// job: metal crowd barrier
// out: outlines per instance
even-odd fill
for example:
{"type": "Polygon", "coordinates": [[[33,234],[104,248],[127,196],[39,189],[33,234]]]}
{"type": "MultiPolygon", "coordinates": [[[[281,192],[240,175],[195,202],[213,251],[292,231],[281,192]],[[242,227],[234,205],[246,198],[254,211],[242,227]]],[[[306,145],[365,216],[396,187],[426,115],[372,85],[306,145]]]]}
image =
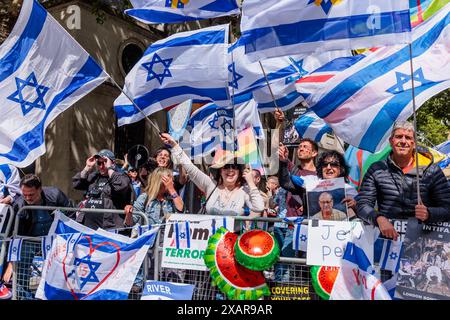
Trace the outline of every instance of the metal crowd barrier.
{"type": "MultiPolygon", "coordinates": [[[[161,267],[160,262],[162,252],[161,241],[165,227],[161,227],[157,235],[151,254],[147,255],[143,265],[143,272],[140,281],[136,280],[129,294],[128,300],[140,300],[144,285],[146,280],[158,280],[179,283],[191,284],[195,286],[193,300],[227,300],[226,296],[219,291],[217,287],[213,286],[208,271],[203,271],[175,269],[166,269],[161,267]]],[[[287,300],[296,299],[319,300],[312,287],[310,273],[310,267],[306,265],[305,253],[295,251],[301,257],[280,257],[278,263],[268,271],[263,272],[272,295],[263,299],[270,300],[287,300]],[[280,268],[284,269],[282,279],[276,279],[274,271],[280,268]]],[[[13,263],[13,299],[20,300],[35,300],[34,296],[40,281],[40,274],[43,264],[42,257],[39,261],[39,256],[41,249],[41,238],[30,239],[30,236],[23,240],[21,261],[13,263]]],[[[78,211],[87,213],[94,212],[107,212],[124,214],[122,210],[89,209],[33,206],[26,206],[17,213],[17,217],[22,210],[59,210],[63,212],[78,211]]],[[[271,218],[234,216],[236,223],[243,221],[249,221],[261,223],[284,222],[279,218],[271,218]]],[[[148,225],[148,220],[145,214],[141,212],[132,212],[142,219],[142,225],[148,225]]],[[[18,231],[19,219],[16,219],[14,227],[13,236],[19,238],[18,231]]],[[[269,224],[265,223],[264,228],[258,227],[265,230],[269,224]]],[[[308,220],[304,220],[302,224],[307,224],[308,220]]]]}
{"type": "Polygon", "coordinates": [[[5,239],[9,236],[13,224],[14,218],[14,211],[12,207],[8,205],[7,206],[7,211],[5,215],[0,216],[0,241],[1,245],[0,250],[0,277],[1,277],[5,268],[5,264],[6,260],[5,258],[7,250],[7,242],[3,241],[5,239]]]}

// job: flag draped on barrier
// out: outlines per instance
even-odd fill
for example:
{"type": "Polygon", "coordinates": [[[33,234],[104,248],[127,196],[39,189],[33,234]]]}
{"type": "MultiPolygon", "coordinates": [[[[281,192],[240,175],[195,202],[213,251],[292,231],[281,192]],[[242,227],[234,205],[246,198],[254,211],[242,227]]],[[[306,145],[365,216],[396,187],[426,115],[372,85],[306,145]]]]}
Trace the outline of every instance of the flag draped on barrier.
{"type": "Polygon", "coordinates": [[[17,23],[9,36],[0,47],[0,108],[2,116],[0,120],[0,162],[13,164],[19,167],[24,167],[30,164],[37,158],[45,153],[45,146],[44,135],[46,127],[59,115],[103,82],[108,77],[99,66],[88,54],[38,2],[38,1],[24,1],[17,23]]]}
{"type": "Polygon", "coordinates": [[[328,123],[336,134],[349,144],[371,152],[380,151],[384,146],[394,121],[405,120],[412,114],[412,95],[411,78],[414,78],[415,86],[416,104],[417,108],[434,95],[450,87],[450,50],[449,43],[450,3],[434,16],[414,29],[413,35],[412,50],[414,71],[412,77],[410,69],[410,49],[408,45],[404,46],[382,48],[374,52],[342,72],[337,74],[314,93],[307,98],[307,103],[316,114],[328,123]]]}
{"type": "Polygon", "coordinates": [[[131,0],[134,9],[125,10],[125,13],[145,23],[155,24],[164,23],[179,23],[212,18],[231,15],[241,13],[235,0],[152,0],[131,0]]]}
{"type": "MultiPolygon", "coordinates": [[[[183,102],[190,99],[200,100],[202,102],[214,102],[220,106],[229,106],[227,61],[228,25],[221,25],[194,31],[178,33],[151,45],[126,77],[124,91],[145,114],[149,115],[163,109],[183,102]]],[[[144,118],[143,114],[134,106],[123,92],[116,100],[114,104],[119,126],[136,122],[144,118]]]]}
{"type": "Polygon", "coordinates": [[[101,235],[97,233],[91,234],[74,233],[70,234],[56,235],[52,247],[45,262],[40,283],[36,295],[37,299],[54,300],[126,300],[143,260],[146,255],[150,245],[157,232],[158,227],[148,231],[134,241],[127,243],[116,240],[113,233],[110,238],[106,233],[101,235]]]}
{"type": "Polygon", "coordinates": [[[326,51],[340,49],[356,49],[374,47],[409,42],[410,23],[409,0],[386,1],[382,0],[339,1],[323,0],[268,0],[264,1],[254,0],[246,0],[243,4],[243,10],[241,22],[242,40],[245,45],[245,50],[252,62],[270,57],[309,52],[326,51]]]}

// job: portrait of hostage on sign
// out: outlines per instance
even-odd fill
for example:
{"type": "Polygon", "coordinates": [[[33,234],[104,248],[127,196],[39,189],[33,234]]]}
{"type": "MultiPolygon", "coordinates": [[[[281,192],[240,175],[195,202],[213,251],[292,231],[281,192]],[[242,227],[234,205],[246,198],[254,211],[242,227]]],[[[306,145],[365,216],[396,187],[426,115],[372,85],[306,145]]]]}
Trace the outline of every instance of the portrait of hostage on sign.
{"type": "Polygon", "coordinates": [[[343,179],[340,178],[334,179],[325,180],[318,184],[315,188],[307,189],[308,217],[309,219],[341,221],[348,220],[347,207],[343,200],[346,196],[345,187],[345,183],[343,179]]]}

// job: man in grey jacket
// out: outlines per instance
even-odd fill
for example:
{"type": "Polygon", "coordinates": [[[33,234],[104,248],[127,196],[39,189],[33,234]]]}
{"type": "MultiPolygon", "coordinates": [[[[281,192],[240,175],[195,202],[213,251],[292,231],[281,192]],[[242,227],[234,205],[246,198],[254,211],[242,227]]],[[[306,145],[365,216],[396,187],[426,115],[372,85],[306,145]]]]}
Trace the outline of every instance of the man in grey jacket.
{"type": "Polygon", "coordinates": [[[438,165],[432,163],[432,156],[424,154],[427,158],[431,158],[427,166],[419,168],[418,172],[420,180],[420,197],[418,202],[416,177],[417,171],[415,163],[415,153],[414,128],[411,123],[403,121],[395,123],[389,141],[392,147],[392,152],[386,160],[375,162],[368,170],[364,177],[358,198],[357,207],[357,215],[364,220],[379,227],[381,234],[386,237],[397,240],[398,234],[389,219],[406,219],[410,217],[415,217],[422,222],[438,222],[450,220],[450,188],[442,171],[438,165]],[[373,209],[377,202],[378,210],[373,209]]]}

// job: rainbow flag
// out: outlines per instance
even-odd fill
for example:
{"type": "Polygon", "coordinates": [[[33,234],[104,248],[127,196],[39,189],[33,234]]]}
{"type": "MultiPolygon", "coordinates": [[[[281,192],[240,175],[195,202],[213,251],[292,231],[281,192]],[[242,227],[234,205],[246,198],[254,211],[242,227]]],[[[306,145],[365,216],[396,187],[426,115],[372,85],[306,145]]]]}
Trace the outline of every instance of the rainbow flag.
{"type": "Polygon", "coordinates": [[[236,156],[243,158],[246,164],[250,164],[251,168],[260,171],[261,175],[265,175],[264,168],[262,164],[257,143],[254,135],[253,128],[249,127],[239,133],[237,137],[237,141],[238,149],[236,152],[236,156]]]}
{"type": "Polygon", "coordinates": [[[450,2],[450,0],[410,0],[410,6],[411,22],[412,28],[423,22],[429,18],[438,11],[444,6],[450,2]]]}

